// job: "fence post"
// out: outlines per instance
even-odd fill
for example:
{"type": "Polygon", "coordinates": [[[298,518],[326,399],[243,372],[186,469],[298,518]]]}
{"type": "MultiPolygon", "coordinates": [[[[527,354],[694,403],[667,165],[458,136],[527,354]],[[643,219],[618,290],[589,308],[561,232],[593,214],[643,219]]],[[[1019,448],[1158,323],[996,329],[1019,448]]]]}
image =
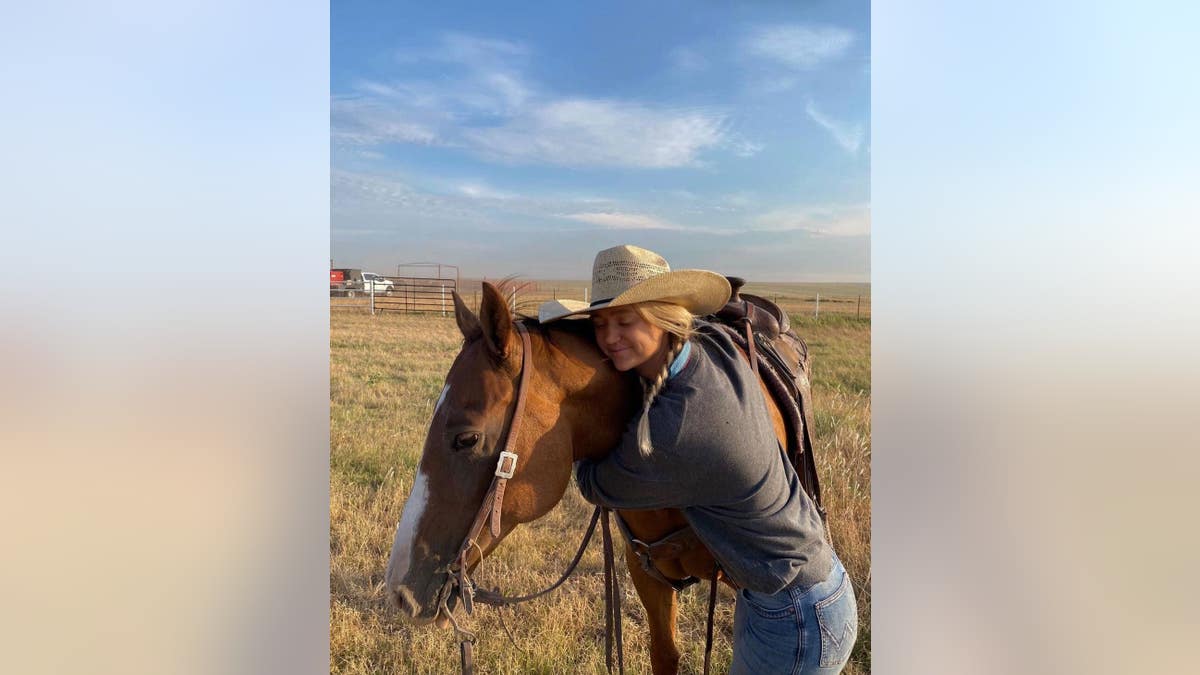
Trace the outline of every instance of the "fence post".
{"type": "Polygon", "coordinates": [[[444,317],[446,316],[445,297],[445,287],[444,283],[441,287],[441,302],[442,316],[444,317]]]}
{"type": "Polygon", "coordinates": [[[373,317],[375,314],[374,298],[375,294],[375,283],[373,279],[370,283],[369,302],[370,313],[373,317]]]}
{"type": "Polygon", "coordinates": [[[860,318],[861,306],[861,295],[859,295],[858,298],[857,306],[856,311],[856,319],[860,318]]]}
{"type": "Polygon", "coordinates": [[[816,297],[814,315],[814,319],[819,319],[819,308],[820,296],[818,291],[816,297]]]}

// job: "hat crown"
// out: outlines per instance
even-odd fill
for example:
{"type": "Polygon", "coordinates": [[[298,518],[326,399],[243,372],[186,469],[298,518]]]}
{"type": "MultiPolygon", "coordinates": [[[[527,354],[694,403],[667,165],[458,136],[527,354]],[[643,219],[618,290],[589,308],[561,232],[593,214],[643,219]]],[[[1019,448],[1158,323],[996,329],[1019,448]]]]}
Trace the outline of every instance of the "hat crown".
{"type": "Polygon", "coordinates": [[[592,280],[592,292],[593,304],[610,300],[636,285],[650,278],[670,271],[670,266],[662,256],[652,251],[632,245],[623,245],[600,251],[596,256],[593,267],[592,280]]]}
{"type": "Polygon", "coordinates": [[[630,245],[623,245],[599,251],[594,261],[591,287],[593,299],[591,303],[563,300],[548,301],[539,308],[539,322],[546,323],[569,316],[584,315],[610,307],[626,306],[649,302],[671,303],[686,309],[694,315],[703,315],[715,312],[727,302],[732,289],[725,277],[707,270],[693,269],[673,270],[662,256],[646,249],[630,245]]]}

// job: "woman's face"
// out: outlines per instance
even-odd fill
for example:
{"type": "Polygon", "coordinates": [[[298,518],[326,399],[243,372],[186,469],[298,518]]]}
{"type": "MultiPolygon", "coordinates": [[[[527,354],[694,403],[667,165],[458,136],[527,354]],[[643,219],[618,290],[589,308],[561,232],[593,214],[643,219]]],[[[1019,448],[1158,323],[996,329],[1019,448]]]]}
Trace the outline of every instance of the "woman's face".
{"type": "Polygon", "coordinates": [[[609,357],[616,369],[623,372],[634,368],[644,378],[653,379],[662,368],[667,346],[666,331],[648,322],[629,306],[600,309],[591,315],[597,343],[604,354],[609,357]]]}

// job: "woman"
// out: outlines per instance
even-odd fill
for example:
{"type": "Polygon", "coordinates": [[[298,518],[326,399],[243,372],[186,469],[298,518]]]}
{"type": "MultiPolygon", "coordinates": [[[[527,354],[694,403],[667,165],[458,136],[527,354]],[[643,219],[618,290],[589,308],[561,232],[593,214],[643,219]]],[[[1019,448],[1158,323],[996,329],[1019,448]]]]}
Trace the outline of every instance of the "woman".
{"type": "Polygon", "coordinates": [[[727,302],[731,288],[724,277],[704,270],[671,270],[663,257],[636,246],[620,246],[599,252],[593,266],[592,295],[596,300],[586,307],[549,303],[538,313],[543,323],[569,317],[591,317],[598,346],[618,371],[635,371],[645,382],[643,410],[613,452],[601,460],[576,462],[576,477],[581,493],[589,502],[618,509],[678,508],[739,590],[735,611],[732,674],[837,673],[845,665],[857,634],[856,604],[849,577],[824,536],[824,525],[790,464],[782,457],[756,376],[726,333],[694,317],[715,312],[727,302]]]}

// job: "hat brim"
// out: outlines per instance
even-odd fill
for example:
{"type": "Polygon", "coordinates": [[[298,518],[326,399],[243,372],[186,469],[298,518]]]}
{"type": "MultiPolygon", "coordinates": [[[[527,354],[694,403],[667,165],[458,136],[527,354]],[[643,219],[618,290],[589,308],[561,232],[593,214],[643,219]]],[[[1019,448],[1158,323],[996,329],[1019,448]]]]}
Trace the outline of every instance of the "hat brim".
{"type": "Polygon", "coordinates": [[[583,301],[566,299],[560,300],[544,301],[538,308],[538,319],[540,324],[563,319],[576,319],[585,318],[586,315],[579,312],[589,309],[589,304],[583,301]]]}
{"type": "MultiPolygon", "coordinates": [[[[668,272],[651,277],[633,286],[610,300],[585,305],[580,301],[552,301],[562,305],[561,310],[550,309],[543,318],[542,308],[539,308],[539,323],[546,323],[565,318],[575,318],[585,316],[602,309],[646,302],[668,302],[682,306],[695,315],[713,314],[727,303],[732,293],[728,280],[722,275],[706,270],[685,269],[668,272]],[[571,310],[571,305],[578,306],[571,310]]],[[[552,303],[543,303],[543,308],[552,303]]]]}

